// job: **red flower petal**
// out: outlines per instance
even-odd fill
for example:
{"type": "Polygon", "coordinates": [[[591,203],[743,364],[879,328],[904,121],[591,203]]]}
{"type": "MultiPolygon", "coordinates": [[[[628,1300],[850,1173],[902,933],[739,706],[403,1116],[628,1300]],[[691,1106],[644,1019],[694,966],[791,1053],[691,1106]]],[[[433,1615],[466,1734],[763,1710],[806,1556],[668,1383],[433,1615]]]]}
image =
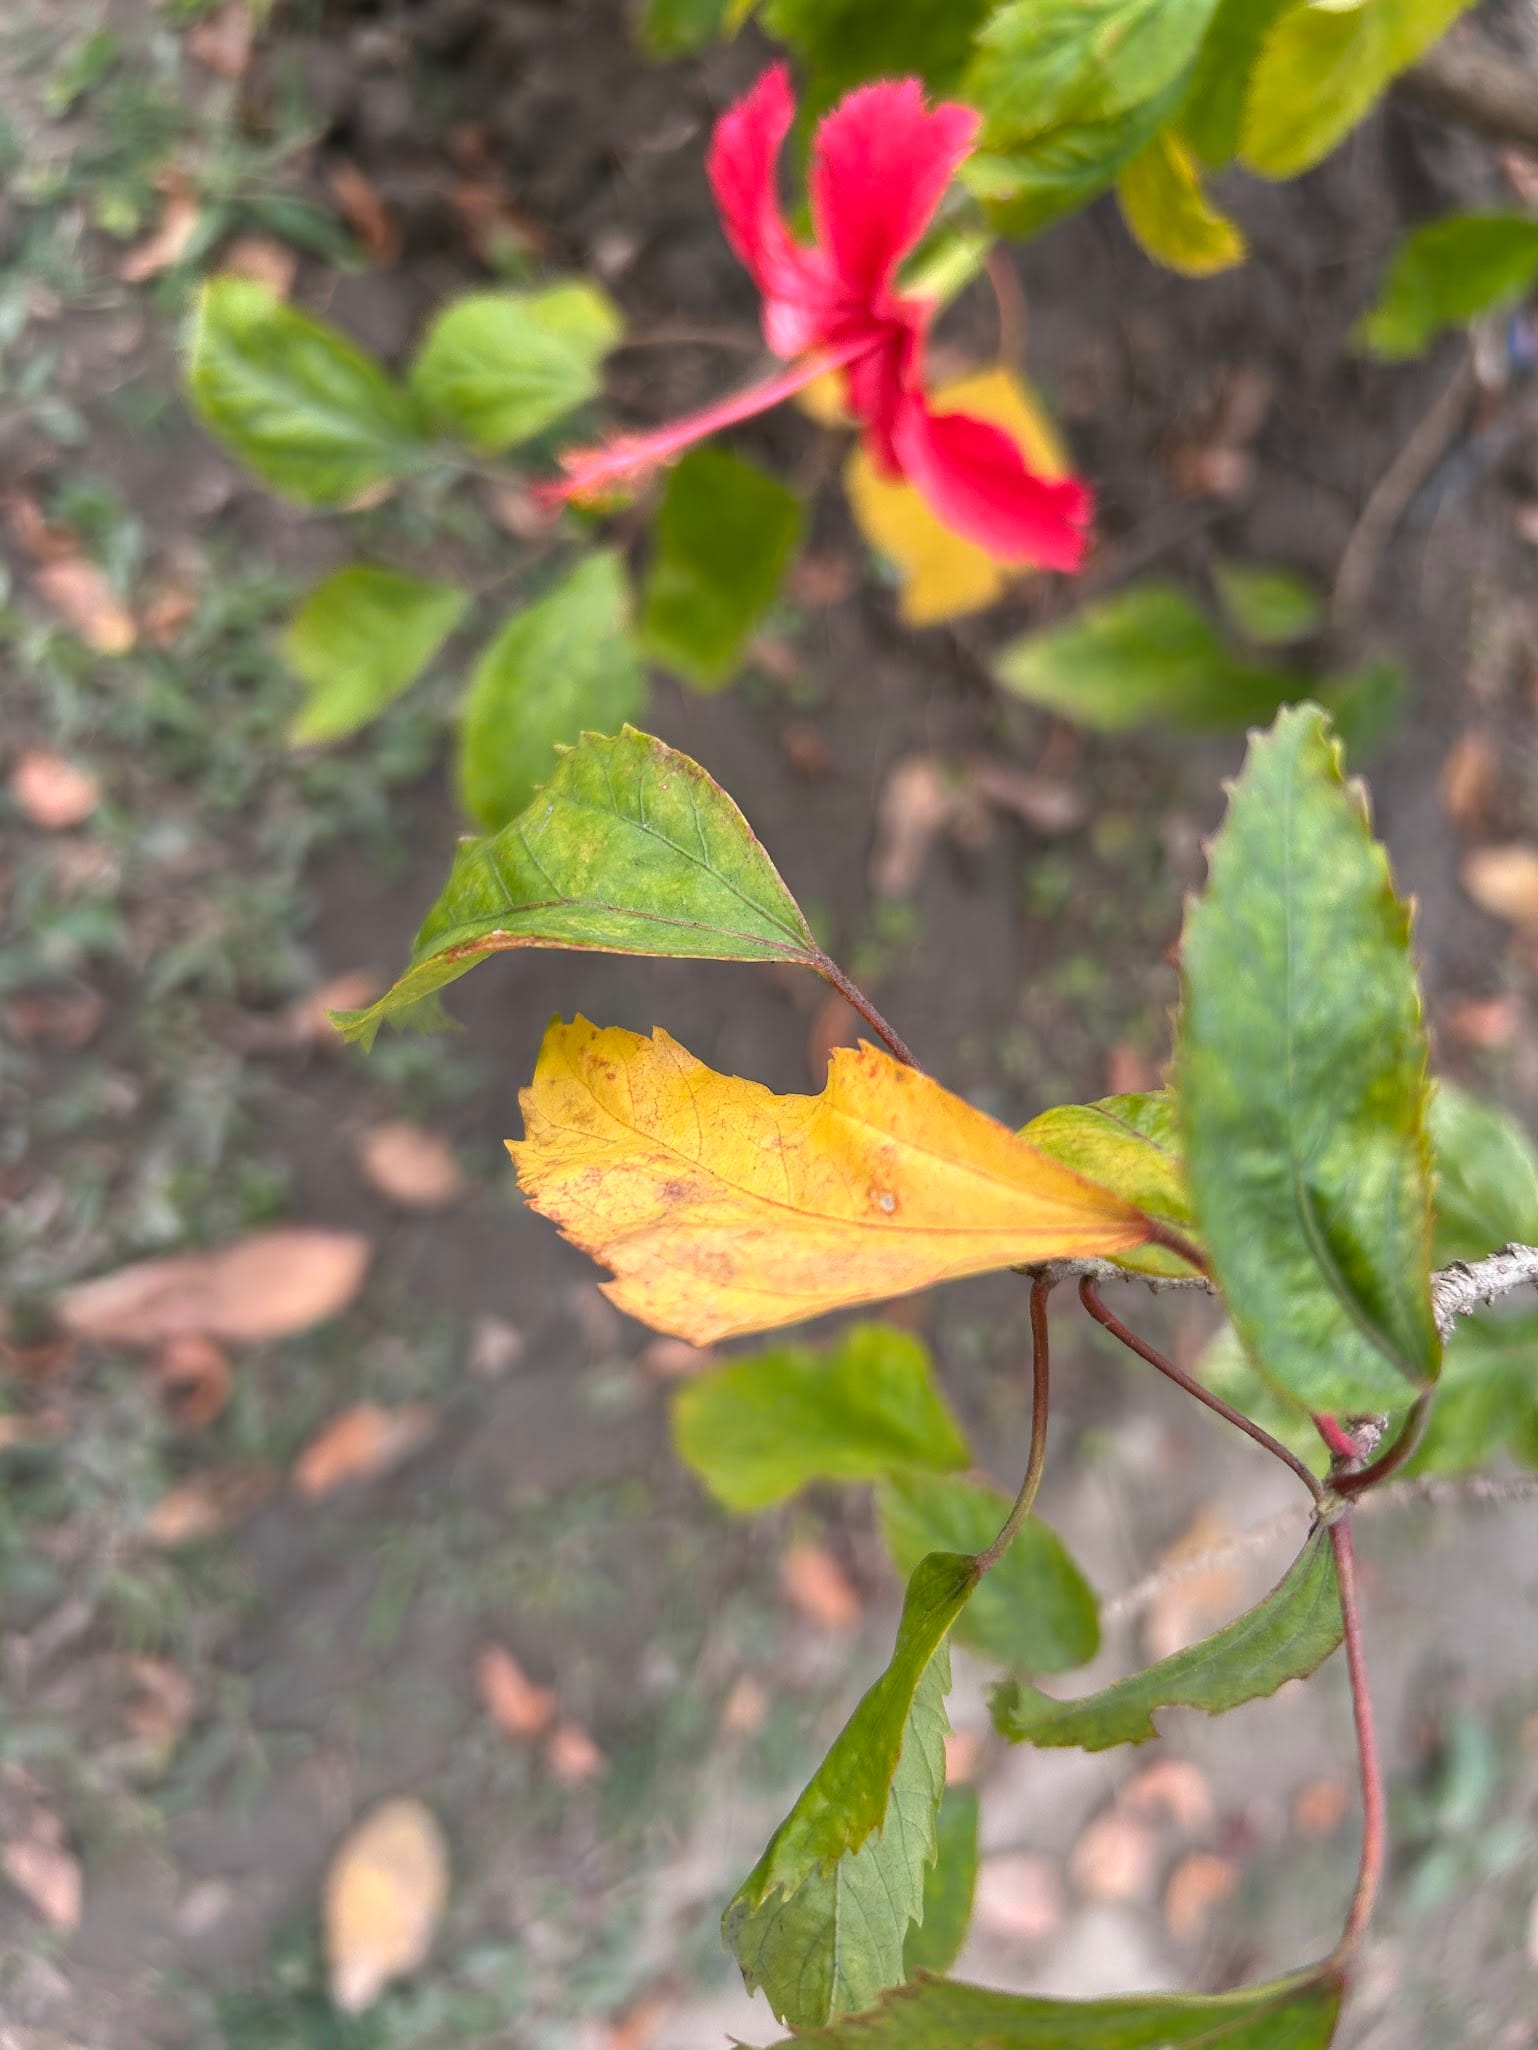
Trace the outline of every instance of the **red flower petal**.
{"type": "Polygon", "coordinates": [[[764,329],[770,348],[785,358],[799,353],[820,339],[833,295],[827,264],[819,252],[807,249],[792,239],[779,205],[776,176],[779,154],[795,115],[787,66],[781,64],[771,67],[717,123],[707,160],[707,171],[727,239],[764,296],[764,329]]]}
{"type": "Polygon", "coordinates": [[[669,463],[688,449],[721,429],[768,411],[827,373],[845,367],[857,350],[867,346],[859,341],[817,353],[760,382],[654,430],[638,434],[620,434],[599,447],[561,452],[560,461],[567,476],[534,487],[536,501],[549,505],[601,493],[669,463]]]}
{"type": "Polygon", "coordinates": [[[1094,504],[1090,490],[1077,479],[1046,480],[1031,473],[1015,440],[996,426],[961,413],[933,414],[916,393],[902,407],[893,425],[892,442],[903,472],[946,526],[974,541],[1000,561],[1022,561],[1068,572],[1080,567],[1094,504]]]}
{"type": "Polygon", "coordinates": [[[818,243],[829,255],[838,283],[850,299],[871,306],[884,297],[899,263],[915,247],[954,173],[973,143],[981,118],[972,108],[948,102],[926,110],[921,81],[907,79],[870,84],[847,95],[818,125],[809,183],[818,243]]]}

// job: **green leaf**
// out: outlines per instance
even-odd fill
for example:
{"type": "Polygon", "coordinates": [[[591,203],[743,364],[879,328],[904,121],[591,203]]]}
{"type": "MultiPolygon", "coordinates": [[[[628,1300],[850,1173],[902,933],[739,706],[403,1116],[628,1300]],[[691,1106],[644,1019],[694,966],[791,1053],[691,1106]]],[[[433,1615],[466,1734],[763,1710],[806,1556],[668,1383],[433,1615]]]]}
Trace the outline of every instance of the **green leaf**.
{"type": "Polygon", "coordinates": [[[1309,579],[1282,567],[1215,557],[1210,564],[1213,580],[1225,612],[1237,628],[1253,643],[1266,646],[1292,643],[1315,634],[1323,623],[1323,604],[1309,579]]]}
{"type": "Polygon", "coordinates": [[[1437,1265],[1480,1258],[1509,1242],[1538,1243],[1538,1150],[1513,1118],[1447,1080],[1437,1080],[1430,1099],[1429,1120],[1435,1173],[1433,1257],[1437,1265]]]}
{"type": "Polygon", "coordinates": [[[1211,204],[1203,190],[1193,157],[1179,137],[1165,126],[1121,172],[1117,183],[1118,199],[1128,228],[1150,258],[1187,276],[1207,277],[1241,262],[1247,253],[1244,237],[1235,224],[1211,204]]]}
{"type": "Polygon", "coordinates": [[[1013,144],[1001,138],[995,147],[982,149],[964,163],[958,176],[984,207],[992,227],[1002,235],[1025,239],[1085,205],[1112,186],[1120,173],[1151,143],[1179,103],[1180,81],[1144,104],[1102,120],[1066,121],[1047,133],[1013,144]]]}
{"type": "Polygon", "coordinates": [[[936,1819],[937,1855],[925,1878],[921,1919],[909,1928],[903,1955],[903,1976],[909,1980],[920,1972],[939,1974],[949,1969],[964,1945],[971,1917],[979,1858],[979,1799],[974,1787],[952,1785],[945,1790],[936,1819]]]}
{"type": "Polygon", "coordinates": [[[821,957],[805,919],[736,805],[697,763],[652,737],[627,726],[618,736],[585,735],[559,760],[548,784],[520,816],[493,835],[461,845],[446,886],[418,932],[409,967],[382,999],[365,1010],[332,1014],[346,1038],[369,1045],[383,1019],[403,1013],[495,952],[532,945],[678,958],[792,962],[813,967],[821,957]]]}
{"type": "MultiPolygon", "coordinates": [[[[1167,1091],[1110,1097],[1091,1104],[1058,1106],[1040,1115],[1021,1131],[1039,1150],[1101,1186],[1106,1187],[1189,1238],[1195,1233],[1180,1155],[1173,1096],[1167,1091]]],[[[1157,1246],[1142,1246],[1116,1256],[1116,1263],[1137,1272],[1164,1275],[1190,1273],[1190,1264],[1179,1255],[1157,1246]]]]}
{"type": "Polygon", "coordinates": [[[1280,1980],[1218,1995],[1156,1994],[1077,2002],[1018,1995],[944,1979],[922,1978],[885,1995],[874,2012],[807,2032],[774,2046],[774,2050],[1329,2050],[1338,2016],[1344,1981],[1325,1967],[1280,1980]]]}
{"type": "Polygon", "coordinates": [[[647,651],[699,688],[716,688],[728,680],[738,664],[745,641],[767,612],[802,534],[802,512],[797,498],[776,480],[723,449],[707,446],[694,450],[671,470],[656,521],[643,609],[642,630],[647,651]]]}
{"type": "Polygon", "coordinates": [[[1422,1441],[1404,1469],[1407,1473],[1460,1474],[1487,1464],[1501,1453],[1509,1452],[1530,1466],[1538,1466],[1538,1312],[1483,1314],[1461,1320],[1449,1339],[1430,1419],[1422,1441]]]}
{"type": "Polygon", "coordinates": [[[947,1637],[978,1579],[974,1559],[934,1553],[922,1561],[909,1584],[891,1662],[857,1707],[723,1917],[723,1933],[750,1990],[761,1987],[777,2017],[799,2030],[869,2006],[884,1988],[901,1982],[908,1926],[922,1914],[925,1871],[936,1852],[936,1813],[944,1787],[945,1698],[951,1681],[947,1637]]]}
{"type": "Polygon", "coordinates": [[[202,420],[235,456],[283,495],[304,505],[340,505],[419,466],[427,452],[415,407],[408,395],[381,366],[332,327],[285,304],[263,284],[227,275],[205,283],[197,300],[188,342],[188,386],[202,420]]]}
{"type": "Polygon", "coordinates": [[[495,454],[531,439],[600,392],[599,365],[622,334],[622,319],[605,293],[587,282],[569,282],[538,291],[486,291],[458,298],[434,319],[409,374],[409,385],[432,423],[482,454],[495,454]]]}
{"type": "Polygon", "coordinates": [[[683,1385],[672,1403],[672,1432],[678,1455],[726,1507],[745,1513],[783,1502],[816,1480],[866,1482],[912,1465],[944,1472],[968,1466],[971,1451],[933,1382],[928,1351],[917,1338],[887,1325],[859,1324],[847,1328],[830,1347],[785,1345],[730,1362],[683,1385]]]}
{"type": "Polygon", "coordinates": [[[1361,792],[1344,784],[1339,748],[1317,706],[1284,711],[1269,733],[1255,737],[1209,857],[1208,888],[1189,913],[1181,952],[1185,995],[1175,1069],[1186,1169],[1197,1225],[1234,1323],[1261,1371],[1305,1407],[1349,1412],[1399,1408],[1435,1377],[1440,1349],[1429,1298],[1430,1191],[1425,1034],[1410,947],[1410,915],[1394,894],[1383,850],[1373,841],[1361,792]]]}
{"type": "Polygon", "coordinates": [[[1182,732],[1243,726],[1271,716],[1281,703],[1307,693],[1306,679],[1234,657],[1200,607],[1175,586],[1149,580],[1085,608],[1060,625],[1030,633],[1004,646],[995,660],[995,676],[1007,691],[1100,732],[1121,733],[1158,721],[1182,732]]]}
{"type": "Polygon", "coordinates": [[[1219,0],[1194,63],[1179,122],[1182,133],[1206,165],[1217,169],[1231,162],[1239,146],[1245,103],[1256,63],[1269,28],[1281,13],[1297,4],[1297,0],[1219,0]]]}
{"type": "Polygon", "coordinates": [[[851,88],[881,77],[919,76],[932,91],[948,91],[957,83],[970,55],[974,35],[996,0],[895,0],[767,0],[760,13],[767,35],[789,46],[803,62],[811,112],[821,111],[851,88]]]}
{"type": "Polygon", "coordinates": [[[457,766],[460,801],[468,814],[487,829],[503,826],[524,808],[555,767],[558,748],[575,742],[584,731],[612,732],[640,710],[646,691],[629,626],[629,590],[622,557],[608,550],[588,554],[569,575],[535,603],[511,615],[483,653],[472,674],[462,709],[457,766]]]}
{"type": "Polygon", "coordinates": [[[309,592],[284,634],[283,651],[287,663],[309,687],[310,697],[290,728],[290,743],[301,746],[342,738],[367,724],[415,680],[461,622],[470,599],[458,586],[355,563],[333,573],[309,592]]]}
{"type": "Polygon", "coordinates": [[[1470,4],[1470,0],[1307,0],[1284,11],[1268,31],[1253,72],[1243,120],[1240,154],[1247,167],[1271,179],[1292,178],[1329,154],[1368,112],[1394,76],[1414,62],[1470,4]]]}
{"type": "MultiPolygon", "coordinates": [[[[1080,1665],[1093,1658],[1099,1647],[1098,1607],[1093,1592],[1056,1533],[1034,1516],[1024,1523],[1008,1550],[982,1579],[956,1629],[958,1639],[981,1654],[1010,1668],[1053,1673],[1080,1665]]],[[[890,1475],[877,1490],[878,1521],[882,1539],[899,1572],[909,1574],[930,1551],[980,1552],[995,1540],[1012,1505],[1007,1497],[987,1486],[952,1475],[910,1472],[890,1475]]]]}
{"type": "Polygon", "coordinates": [[[1334,1559],[1327,1529],[1317,1525],[1288,1573],[1263,1600],[1220,1631],[1141,1672],[1077,1701],[1059,1701],[1019,1682],[1008,1682],[993,1690],[991,1702],[996,1729],[1011,1741],[1095,1751],[1147,1741],[1158,1734],[1153,1712],[1170,1707],[1193,1707],[1216,1715],[1272,1693],[1286,1681],[1312,1674],[1342,1641],[1343,1629],[1334,1559]]]}
{"type": "Polygon", "coordinates": [[[1409,678],[1403,666],[1391,656],[1379,656],[1369,660],[1357,670],[1319,680],[1310,695],[1328,713],[1337,736],[1352,758],[1358,760],[1375,752],[1397,727],[1409,690],[1409,678]]]}
{"type": "Polygon", "coordinates": [[[728,32],[727,20],[729,0],[646,0],[639,31],[641,43],[647,54],[656,59],[676,58],[696,53],[728,32]]]}
{"type": "Polygon", "coordinates": [[[1517,301],[1538,282],[1538,219],[1514,213],[1470,213],[1437,221],[1408,233],[1395,252],[1378,299],[1352,330],[1353,345],[1382,360],[1396,361],[1419,357],[1443,328],[1466,324],[1493,309],[1517,301]]]}
{"type": "Polygon", "coordinates": [[[1195,54],[1216,0],[1009,0],[982,27],[962,94],[986,116],[980,151],[963,175],[1004,233],[1030,234],[1104,190],[1153,138],[1183,96],[1185,71],[1195,54]]]}

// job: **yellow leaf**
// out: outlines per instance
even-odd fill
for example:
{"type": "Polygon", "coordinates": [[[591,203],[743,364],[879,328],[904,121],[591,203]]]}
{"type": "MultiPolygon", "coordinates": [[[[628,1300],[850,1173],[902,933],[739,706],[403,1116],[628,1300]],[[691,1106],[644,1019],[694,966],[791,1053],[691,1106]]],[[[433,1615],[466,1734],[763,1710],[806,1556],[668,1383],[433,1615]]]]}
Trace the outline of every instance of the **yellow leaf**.
{"type": "Polygon", "coordinates": [[[578,1020],[548,1030],[531,1087],[521,1097],[526,1137],[509,1145],[527,1201],[616,1274],[604,1290],[622,1311],[695,1344],[770,1328],[1016,1263],[1116,1252],[1143,1241],[1150,1227],[1139,1211],[1048,1159],[1006,1127],[870,1045],[834,1050],[821,1096],[778,1096],[752,1081],[716,1074],[659,1029],[651,1039],[578,1020]]]}
{"type": "MultiPolygon", "coordinates": [[[[978,545],[944,527],[909,483],[881,474],[862,443],[851,455],[845,467],[845,488],[855,521],[867,541],[896,565],[901,581],[899,612],[905,624],[921,626],[959,617],[994,604],[1020,573],[1019,563],[1001,564],[978,545]]],[[[1019,442],[1033,471],[1046,478],[1062,477],[1068,466],[1062,447],[1029,389],[1002,364],[955,381],[931,395],[935,412],[962,411],[1001,427],[1019,442]]]]}
{"type": "Polygon", "coordinates": [[[1152,259],[1187,276],[1207,276],[1242,262],[1248,249],[1237,226],[1212,206],[1203,189],[1193,156],[1180,139],[1167,129],[1161,131],[1123,170],[1117,182],[1118,199],[1129,230],[1152,259]]]}
{"type": "Polygon", "coordinates": [[[447,1898],[449,1875],[447,1851],[438,1821],[420,1801],[399,1797],[380,1804],[365,1817],[339,1848],[326,1877],[323,1908],[329,1983],[333,2005],[344,2014],[359,2014],[372,2004],[389,1983],[415,1970],[426,1958],[447,1898]]]}

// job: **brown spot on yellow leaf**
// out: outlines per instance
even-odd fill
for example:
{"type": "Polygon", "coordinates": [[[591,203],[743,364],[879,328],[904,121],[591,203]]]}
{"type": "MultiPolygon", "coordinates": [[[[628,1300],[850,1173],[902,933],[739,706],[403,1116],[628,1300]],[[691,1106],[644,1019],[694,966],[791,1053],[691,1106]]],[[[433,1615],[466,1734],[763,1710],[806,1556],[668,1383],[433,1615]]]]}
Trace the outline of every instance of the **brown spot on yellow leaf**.
{"type": "Polygon", "coordinates": [[[826,1088],[819,1096],[777,1096],[756,1083],[714,1073],[659,1029],[651,1039],[578,1021],[549,1028],[531,1087],[521,1097],[527,1136],[509,1144],[528,1202],[615,1273],[603,1291],[619,1308],[660,1330],[701,1345],[1021,1262],[1118,1251],[1145,1238],[1147,1221],[1126,1203],[1049,1161],[1025,1140],[921,1074],[868,1046],[833,1051],[826,1088]]]}
{"type": "Polygon", "coordinates": [[[420,1800],[398,1797],[374,1808],[345,1840],[333,1860],[324,1884],[323,1919],[330,1992],[334,2006],[344,2014],[359,2014],[374,2003],[387,1985],[417,1969],[427,1957],[449,1893],[448,1849],[436,1819],[420,1800]]]}

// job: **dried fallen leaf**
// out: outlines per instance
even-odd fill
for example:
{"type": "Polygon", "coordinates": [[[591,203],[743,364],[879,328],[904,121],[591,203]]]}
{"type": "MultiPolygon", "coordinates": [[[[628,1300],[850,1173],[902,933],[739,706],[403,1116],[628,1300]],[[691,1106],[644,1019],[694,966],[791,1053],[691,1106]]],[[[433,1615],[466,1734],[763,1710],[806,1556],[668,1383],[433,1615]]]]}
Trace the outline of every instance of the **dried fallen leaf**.
{"type": "Polygon", "coordinates": [[[987,1733],[975,1728],[950,1730],[944,1740],[945,1776],[947,1785],[967,1784],[976,1778],[987,1751],[987,1733]]]}
{"type": "Polygon", "coordinates": [[[716,1363],[716,1356],[710,1349],[694,1346],[685,1341],[658,1337],[644,1347],[638,1358],[639,1368],[650,1378],[661,1381],[689,1378],[706,1371],[716,1363]]]}
{"type": "Polygon", "coordinates": [[[770,1709],[770,1698],[764,1685],[753,1674],[743,1673],[735,1680],[722,1707],[719,1720],[719,1730],[723,1736],[745,1737],[754,1735],[763,1725],[770,1709]]]}
{"type": "Polygon", "coordinates": [[[780,735],[781,750],[791,771],[806,782],[823,783],[833,774],[834,764],[831,748],[823,731],[809,721],[792,721],[783,728],[780,735]]]}
{"type": "Polygon", "coordinates": [[[289,1336],[340,1313],[356,1296],[373,1251],[368,1240],[359,1234],[314,1227],[282,1227],[255,1233],[220,1248],[141,1262],[67,1290],[57,1305],[63,1325],[77,1336],[107,1344],[154,1345],[184,1334],[199,1334],[234,1342],[256,1342],[289,1336]]]}
{"type": "Polygon", "coordinates": [[[5,1017],[8,1030],[19,1044],[57,1046],[69,1051],[80,1051],[95,1038],[106,1016],[106,1002],[97,991],[83,984],[71,988],[27,993],[14,998],[6,1007],[5,1017]]]}
{"type": "Polygon", "coordinates": [[[324,1885],[323,1918],[330,1993],[333,2004],[343,2014],[356,2015],[371,2007],[388,1984],[416,1970],[427,1957],[449,1893],[449,1860],[443,1832],[429,1809],[416,1799],[396,1798],[376,1806],[342,1843],[331,1864],[324,1885]]]}
{"type": "Polygon", "coordinates": [[[310,1500],[320,1499],[345,1485],[375,1479],[399,1466],[431,1437],[437,1426],[437,1414],[430,1404],[419,1402],[391,1408],[367,1402],[353,1405],[330,1420],[297,1457],[291,1475],[293,1489],[310,1500]]]}
{"type": "Polygon", "coordinates": [[[65,1434],[69,1425],[68,1413],[61,1408],[51,1407],[31,1415],[14,1412],[0,1412],[0,1453],[15,1448],[54,1442],[65,1434]]]}
{"type": "Polygon", "coordinates": [[[520,1363],[526,1349],[523,1335],[515,1326],[503,1319],[484,1314],[474,1318],[466,1355],[466,1369],[475,1378],[488,1381],[499,1379],[520,1363]]]}
{"type": "Polygon", "coordinates": [[[171,1491],[149,1512],[142,1530],[147,1541],[157,1547],[171,1548],[221,1534],[252,1513],[271,1492],[278,1478],[274,1469],[265,1463],[243,1461],[201,1472],[171,1491]]]}
{"type": "MultiPolygon", "coordinates": [[[[1146,1616],[1142,1633],[1145,1651],[1151,1662],[1173,1655],[1231,1618],[1240,1601],[1241,1583],[1232,1562],[1219,1561],[1208,1566],[1176,1573],[1161,1587],[1146,1616]]],[[[1156,1566],[1179,1568],[1224,1544],[1233,1534],[1230,1521],[1219,1505],[1204,1505],[1178,1539],[1157,1559],[1156,1566]]]]}
{"type": "Polygon", "coordinates": [[[996,1853],[983,1858],[978,1866],[973,1915],[978,1928],[1019,1943],[1044,1944],[1057,1937],[1065,1920],[1062,1886],[1056,1868],[1047,1858],[1027,1853],[996,1853]]]}
{"type": "Polygon", "coordinates": [[[442,1137],[407,1121],[393,1121],[373,1127],[361,1135],[357,1148],[359,1163],[366,1179],[379,1194],[403,1208],[424,1211],[444,1208],[465,1195],[465,1179],[453,1150],[442,1137]]]}
{"type": "Polygon", "coordinates": [[[247,0],[227,0],[227,4],[198,19],[187,31],[186,48],[195,62],[223,77],[237,79],[243,76],[249,65],[254,41],[254,20],[247,0]]]}
{"type": "Polygon", "coordinates": [[[220,259],[220,272],[248,278],[264,285],[278,298],[288,298],[297,273],[298,261],[296,254],[286,245],[264,237],[247,236],[236,239],[225,248],[220,259]]]}
{"type": "Polygon", "coordinates": [[[1212,1827],[1215,1817],[1215,1806],[1210,1783],[1199,1767],[1189,1761],[1166,1756],[1140,1769],[1121,1790],[1117,1805],[1124,1812],[1140,1819],[1169,1819],[1185,1835],[1201,1835],[1212,1827]]]}
{"type": "Polygon", "coordinates": [[[219,1345],[202,1334],[184,1333],[167,1341],[155,1357],[153,1373],[160,1396],[178,1428],[191,1433],[204,1428],[226,1407],[234,1387],[228,1358],[219,1345]]]}
{"type": "Polygon", "coordinates": [[[161,182],[163,204],[160,221],[152,232],[128,251],[118,264],[118,279],[127,284],[144,283],[177,265],[187,253],[202,215],[202,199],[185,175],[172,170],[161,182]]]}
{"type": "Polygon", "coordinates": [[[10,795],[29,822],[43,831],[62,831],[74,828],[91,816],[100,802],[101,789],[96,776],[59,754],[36,749],[23,755],[13,767],[9,780],[10,795]]]}
{"type": "Polygon", "coordinates": [[[574,1788],[602,1776],[607,1771],[607,1761],[589,1733],[573,1722],[562,1722],[550,1734],[545,1747],[545,1762],[553,1778],[563,1787],[574,1788]]]}
{"type": "Polygon", "coordinates": [[[1492,735],[1480,728],[1468,728],[1460,734],[1447,755],[1438,781],[1443,807],[1452,823],[1465,832],[1476,831],[1487,823],[1500,783],[1500,756],[1492,735]]]}
{"type": "Polygon", "coordinates": [[[103,655],[120,656],[134,648],[138,632],[132,615],[101,568],[81,554],[41,563],[32,573],[32,581],[39,594],[85,644],[103,655]]]}
{"type": "Polygon", "coordinates": [[[1308,1781],[1297,1790],[1291,1804],[1292,1825],[1298,1834],[1308,1839],[1318,1841],[1333,1835],[1346,1819],[1351,1805],[1350,1787],[1344,1774],[1332,1774],[1308,1781]]]}
{"type": "Polygon", "coordinates": [[[1123,1249],[1145,1238],[1148,1222],[1121,1200],[1056,1166],[1024,1140],[912,1068],[869,1046],[835,1050],[821,1095],[777,1097],[759,1084],[714,1073],[659,1029],[651,1039],[578,1021],[549,1028],[531,1087],[521,1097],[527,1137],[509,1144],[526,1199],[616,1274],[603,1293],[620,1308],[663,1331],[700,1345],[1020,1262],[1123,1249]]]}
{"type": "Polygon", "coordinates": [[[806,1052],[808,1071],[813,1081],[819,1085],[824,1082],[833,1053],[838,1047],[854,1047],[864,1029],[858,1015],[838,993],[830,990],[818,1005],[808,1030],[806,1052]]]}
{"type": "Polygon", "coordinates": [[[609,2025],[603,2036],[603,2050],[650,2050],[659,2040],[663,2027],[676,2012],[678,2001],[671,1994],[659,1991],[645,1995],[631,2006],[624,2015],[609,2025]]]}
{"type": "Polygon", "coordinates": [[[851,1629],[859,1622],[863,1610],[860,1597],[841,1566],[827,1549],[810,1541],[798,1541],[790,1545],[779,1559],[778,1582],[782,1597],[801,1614],[824,1629],[840,1631],[851,1629]]]}
{"type": "Polygon", "coordinates": [[[80,1865],[68,1848],[62,1823],[51,1811],[39,1806],[30,1811],[22,1833],[6,1841],[0,1859],[6,1877],[50,1926],[66,1934],[79,1926],[83,1899],[83,1883],[80,1865]]]}
{"type": "Polygon", "coordinates": [[[169,1761],[189,1727],[196,1708],[196,1691],[187,1675],[167,1660],[145,1655],[124,1655],[119,1663],[128,1694],[121,1717],[127,1731],[145,1751],[149,1763],[161,1765],[169,1761]]]}
{"type": "Polygon", "coordinates": [[[1083,825],[1089,814],[1088,798],[1076,785],[1056,777],[1025,771],[990,757],[974,757],[966,767],[971,786],[993,807],[1011,813],[1041,837],[1055,837],[1075,830],[1083,825]]]}
{"type": "Polygon", "coordinates": [[[1493,997],[1460,999],[1450,1004],[1446,1018],[1446,1027],[1451,1036],[1466,1045],[1483,1049],[1497,1049],[1512,1045],[1522,1029],[1523,1009],[1521,999],[1512,992],[1493,997]]]}
{"type": "Polygon", "coordinates": [[[934,842],[949,824],[956,810],[958,792],[954,780],[938,757],[928,754],[908,757],[896,765],[885,780],[878,802],[875,841],[870,864],[870,884],[877,896],[900,899],[913,895],[934,842]]]}
{"type": "Polygon", "coordinates": [[[1232,1860],[1207,1851],[1192,1851],[1178,1861],[1166,1886],[1163,1911],[1166,1929],[1175,1942],[1194,1946],[1209,1935],[1215,1910],[1236,1891],[1240,1878],[1239,1869],[1232,1860]]]}
{"type": "Polygon", "coordinates": [[[1482,847],[1468,854],[1463,865],[1462,878],[1466,891],[1479,908],[1498,919],[1528,931],[1538,931],[1538,848],[1522,842],[1482,847]]]}
{"type": "Polygon", "coordinates": [[[1158,1843],[1155,1833],[1144,1823],[1115,1809],[1094,1819],[1081,1834],[1070,1858],[1069,1873],[1077,1889],[1089,1899],[1105,1902],[1133,1902],[1147,1898],[1152,1892],[1158,1861],[1158,1843]]]}
{"type": "Polygon", "coordinates": [[[326,179],[333,196],[375,268],[390,268],[399,262],[404,242],[399,225],[374,184],[356,164],[346,159],[336,159],[327,166],[326,179]]]}
{"type": "Polygon", "coordinates": [[[176,646],[185,630],[197,613],[199,601],[198,592],[191,584],[169,575],[156,585],[140,607],[139,624],[144,638],[156,649],[168,650],[176,646]]]}
{"type": "Polygon", "coordinates": [[[476,1685],[486,1712],[505,1734],[520,1741],[538,1737],[553,1723],[558,1709],[555,1692],[532,1681],[508,1651],[496,1644],[487,1644],[477,1655],[475,1669],[476,1685]]]}

